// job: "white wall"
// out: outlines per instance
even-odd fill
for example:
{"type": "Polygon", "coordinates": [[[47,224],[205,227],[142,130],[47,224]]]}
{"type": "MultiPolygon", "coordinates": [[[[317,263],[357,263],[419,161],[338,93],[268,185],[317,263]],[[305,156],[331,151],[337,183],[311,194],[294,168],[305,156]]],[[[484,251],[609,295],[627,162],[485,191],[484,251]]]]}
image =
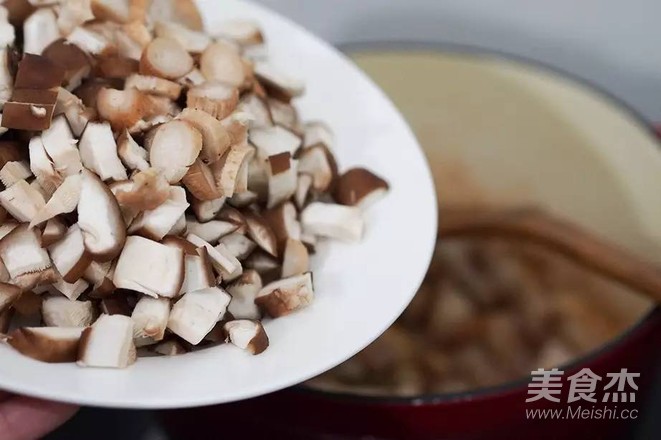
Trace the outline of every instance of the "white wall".
{"type": "Polygon", "coordinates": [[[260,0],[259,2],[285,14],[326,39],[338,45],[357,42],[391,41],[444,42],[473,45],[504,51],[546,62],[595,82],[629,103],[651,120],[661,121],[661,1],[657,0],[416,0],[260,0]]]}

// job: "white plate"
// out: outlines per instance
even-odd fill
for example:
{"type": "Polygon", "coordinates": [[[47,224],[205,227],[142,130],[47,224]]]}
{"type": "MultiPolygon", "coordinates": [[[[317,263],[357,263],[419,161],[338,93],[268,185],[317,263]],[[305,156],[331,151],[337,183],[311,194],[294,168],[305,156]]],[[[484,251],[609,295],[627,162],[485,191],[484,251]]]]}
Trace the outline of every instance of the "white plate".
{"type": "Polygon", "coordinates": [[[256,5],[232,0],[206,0],[199,2],[209,30],[221,20],[235,17],[254,19],[264,27],[272,61],[306,80],[307,94],[298,103],[303,118],[326,120],[337,133],[336,153],[341,169],[363,164],[386,178],[393,188],[389,195],[367,213],[368,227],[364,241],[356,246],[333,243],[323,247],[313,263],[316,300],[309,309],[268,323],[266,329],[271,341],[270,349],[254,358],[229,344],[173,358],[144,358],[127,370],[82,369],[70,364],[44,364],[24,357],[0,345],[0,389],[60,401],[107,407],[152,408],[176,408],[228,402],[257,396],[299,383],[337,365],[373,341],[405,308],[422,280],[430,260],[436,233],[436,203],[431,176],[422,152],[407,124],[384,94],[358,69],[339,53],[295,24],[256,5]]]}

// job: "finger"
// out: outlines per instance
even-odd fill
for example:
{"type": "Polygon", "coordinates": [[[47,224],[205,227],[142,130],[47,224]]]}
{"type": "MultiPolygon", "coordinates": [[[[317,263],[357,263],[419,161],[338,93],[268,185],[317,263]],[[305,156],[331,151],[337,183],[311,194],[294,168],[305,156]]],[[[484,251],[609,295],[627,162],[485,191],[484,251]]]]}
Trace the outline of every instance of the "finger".
{"type": "Polygon", "coordinates": [[[41,437],[55,429],[72,417],[79,410],[77,406],[46,401],[21,396],[17,396],[0,404],[0,440],[30,440],[41,437]]]}

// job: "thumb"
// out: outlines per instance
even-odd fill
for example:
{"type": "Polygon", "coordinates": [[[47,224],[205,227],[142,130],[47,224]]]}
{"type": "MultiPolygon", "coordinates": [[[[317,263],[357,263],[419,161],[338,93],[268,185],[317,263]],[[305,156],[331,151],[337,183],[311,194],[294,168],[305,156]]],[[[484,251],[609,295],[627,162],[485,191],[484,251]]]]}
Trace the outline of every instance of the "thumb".
{"type": "Polygon", "coordinates": [[[77,412],[78,406],[40,400],[22,396],[16,396],[0,403],[0,440],[31,440],[40,438],[55,429],[68,420],[77,412]]]}

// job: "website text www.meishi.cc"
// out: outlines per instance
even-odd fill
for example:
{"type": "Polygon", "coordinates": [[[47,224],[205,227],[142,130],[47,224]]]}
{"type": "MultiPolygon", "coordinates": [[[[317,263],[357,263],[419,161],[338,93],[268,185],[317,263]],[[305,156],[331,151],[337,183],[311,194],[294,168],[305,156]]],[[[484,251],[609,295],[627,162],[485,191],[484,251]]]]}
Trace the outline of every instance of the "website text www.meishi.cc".
{"type": "Polygon", "coordinates": [[[618,409],[616,405],[615,407],[580,406],[570,407],[554,409],[526,409],[526,419],[531,420],[623,420],[638,419],[638,409],[618,409]]]}

